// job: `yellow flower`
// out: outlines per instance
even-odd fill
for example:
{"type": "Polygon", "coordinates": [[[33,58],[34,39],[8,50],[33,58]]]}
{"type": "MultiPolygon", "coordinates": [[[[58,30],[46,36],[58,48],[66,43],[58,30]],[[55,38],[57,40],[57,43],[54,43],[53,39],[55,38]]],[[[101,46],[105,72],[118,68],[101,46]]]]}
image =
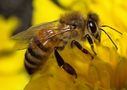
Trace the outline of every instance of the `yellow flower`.
{"type": "MultiPolygon", "coordinates": [[[[67,46],[63,51],[59,52],[66,62],[73,66],[73,67],[76,71],[78,77],[76,78],[72,76],[65,72],[62,68],[58,67],[53,55],[51,55],[51,56],[44,66],[43,66],[41,70],[40,70],[31,77],[30,82],[29,79],[30,77],[27,75],[24,69],[24,54],[25,50],[21,51],[13,52],[15,53],[7,57],[0,57],[0,90],[22,90],[25,86],[25,90],[81,90],[127,90],[127,45],[125,41],[127,40],[127,36],[126,29],[127,29],[126,20],[127,12],[126,14],[127,7],[126,5],[127,1],[123,0],[69,0],[59,0],[62,5],[69,8],[69,7],[73,10],[77,10],[81,12],[86,16],[89,11],[90,11],[94,12],[98,14],[100,18],[100,23],[109,25],[115,28],[123,33],[123,35],[120,35],[112,30],[107,28],[104,28],[106,32],[110,35],[118,47],[118,50],[116,50],[111,42],[108,38],[103,32],[101,38],[101,43],[97,45],[95,45],[95,49],[97,53],[97,57],[96,55],[92,61],[90,57],[90,56],[83,53],[79,50],[76,48],[71,49],[67,46]]],[[[43,22],[47,22],[58,19],[58,17],[63,13],[67,11],[65,10],[60,8],[49,0],[34,0],[33,4],[34,4],[33,22],[33,26],[43,22]]],[[[2,16],[0,16],[0,26],[1,30],[0,35],[0,41],[2,42],[0,45],[0,51],[5,50],[3,49],[9,50],[13,47],[14,43],[14,42],[10,40],[10,32],[11,34],[13,28],[19,23],[17,19],[18,18],[13,17],[8,20],[9,21],[4,20],[2,16]]],[[[83,47],[88,49],[91,53],[92,52],[88,43],[84,42],[83,44],[82,42],[83,47]]]]}
{"type": "MultiPolygon", "coordinates": [[[[118,51],[116,50],[110,41],[104,33],[102,33],[102,41],[100,45],[96,45],[96,49],[97,55],[94,59],[95,60],[91,60],[89,56],[84,54],[77,49],[75,48],[70,50],[67,46],[64,51],[60,52],[65,61],[72,65],[75,69],[78,75],[78,78],[76,79],[68,74],[63,70],[57,66],[56,61],[56,60],[51,57],[43,67],[40,71],[33,75],[31,80],[26,87],[25,90],[59,90],[57,89],[64,90],[126,90],[127,88],[127,77],[126,79],[127,71],[127,67],[126,69],[127,61],[126,57],[127,49],[127,45],[123,43],[126,41],[127,37],[127,33],[123,33],[127,30],[125,30],[126,24],[123,28],[120,23],[124,24],[124,20],[122,19],[119,20],[118,18],[122,18],[121,17],[126,15],[127,13],[123,12],[123,8],[121,8],[121,4],[119,5],[120,2],[110,1],[100,1],[94,0],[93,2],[91,1],[86,1],[86,6],[88,3],[88,11],[85,12],[87,12],[91,11],[95,12],[99,15],[101,22],[101,24],[107,24],[116,28],[124,34],[122,36],[113,31],[109,29],[105,28],[106,32],[111,36],[117,45],[118,47],[118,51]],[[117,13],[116,9],[120,10],[121,9],[122,14],[117,13]]],[[[90,50],[89,46],[85,41],[84,46],[90,50]]],[[[73,8],[73,9],[77,10],[74,8],[73,8]]]]}
{"type": "MultiPolygon", "coordinates": [[[[33,75],[31,80],[26,87],[25,90],[55,90],[59,89],[64,90],[125,90],[123,89],[127,88],[127,76],[126,78],[127,72],[127,59],[118,54],[114,47],[110,48],[101,45],[96,47],[97,55],[92,61],[88,55],[85,55],[77,49],[76,48],[72,49],[65,48],[65,49],[61,54],[65,60],[67,62],[71,64],[75,69],[78,75],[78,78],[76,79],[72,76],[68,74],[62,69],[57,66],[55,59],[52,59],[52,56],[51,58],[40,71],[33,75]]],[[[125,37],[121,37],[119,42],[123,40],[125,37]]],[[[121,48],[123,47],[119,47],[119,49],[121,48]]]]}

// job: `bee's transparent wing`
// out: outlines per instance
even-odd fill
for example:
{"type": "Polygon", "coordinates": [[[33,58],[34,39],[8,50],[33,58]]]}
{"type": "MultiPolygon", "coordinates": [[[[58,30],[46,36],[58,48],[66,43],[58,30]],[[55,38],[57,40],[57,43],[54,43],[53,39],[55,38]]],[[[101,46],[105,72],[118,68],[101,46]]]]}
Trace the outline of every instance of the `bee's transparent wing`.
{"type": "Polygon", "coordinates": [[[38,34],[38,31],[46,29],[51,29],[55,28],[57,23],[59,23],[57,21],[53,21],[51,22],[50,22],[38,25],[39,26],[33,26],[24,31],[17,34],[11,37],[12,39],[16,41],[14,48],[16,50],[21,50],[27,48],[33,37],[36,36],[37,32],[38,34]]]}

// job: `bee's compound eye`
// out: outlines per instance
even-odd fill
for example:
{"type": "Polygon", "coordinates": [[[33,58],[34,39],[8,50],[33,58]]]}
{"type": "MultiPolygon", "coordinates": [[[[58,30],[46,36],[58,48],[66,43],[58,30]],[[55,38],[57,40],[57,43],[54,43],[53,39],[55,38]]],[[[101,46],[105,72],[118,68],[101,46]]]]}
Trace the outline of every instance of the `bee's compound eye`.
{"type": "Polygon", "coordinates": [[[88,21],[88,24],[87,25],[89,29],[90,29],[92,33],[95,33],[97,29],[96,25],[94,21],[88,21]]]}

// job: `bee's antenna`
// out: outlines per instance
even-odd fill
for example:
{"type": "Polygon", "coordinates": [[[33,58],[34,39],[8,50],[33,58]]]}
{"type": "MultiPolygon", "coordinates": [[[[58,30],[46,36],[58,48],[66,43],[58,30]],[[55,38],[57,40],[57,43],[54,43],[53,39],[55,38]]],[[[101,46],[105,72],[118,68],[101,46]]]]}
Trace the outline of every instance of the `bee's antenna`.
{"type": "Polygon", "coordinates": [[[122,35],[123,34],[119,31],[110,26],[106,25],[102,25],[101,27],[107,27],[117,32],[122,35]]]}
{"type": "Polygon", "coordinates": [[[118,48],[117,46],[112,39],[107,33],[106,31],[101,28],[99,29],[102,30],[108,37],[111,41],[115,47],[117,50],[118,48]]]}

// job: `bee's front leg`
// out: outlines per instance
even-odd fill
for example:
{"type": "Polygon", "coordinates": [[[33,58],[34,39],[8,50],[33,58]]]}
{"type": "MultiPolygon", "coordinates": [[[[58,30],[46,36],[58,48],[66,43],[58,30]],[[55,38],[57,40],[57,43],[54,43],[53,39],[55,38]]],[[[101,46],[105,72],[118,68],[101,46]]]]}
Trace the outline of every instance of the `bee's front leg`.
{"type": "Polygon", "coordinates": [[[86,36],[89,43],[94,54],[97,55],[94,49],[93,41],[91,37],[88,35],[86,36]]]}
{"type": "Polygon", "coordinates": [[[71,43],[71,48],[73,48],[75,46],[84,53],[87,54],[89,54],[93,60],[94,57],[93,56],[88,50],[83,48],[80,43],[75,40],[74,39],[71,43]]]}
{"type": "Polygon", "coordinates": [[[77,74],[75,70],[70,64],[66,63],[60,55],[56,48],[55,47],[54,55],[55,53],[55,57],[57,61],[59,67],[62,67],[65,71],[71,75],[75,76],[75,78],[77,78],[77,74]]]}

